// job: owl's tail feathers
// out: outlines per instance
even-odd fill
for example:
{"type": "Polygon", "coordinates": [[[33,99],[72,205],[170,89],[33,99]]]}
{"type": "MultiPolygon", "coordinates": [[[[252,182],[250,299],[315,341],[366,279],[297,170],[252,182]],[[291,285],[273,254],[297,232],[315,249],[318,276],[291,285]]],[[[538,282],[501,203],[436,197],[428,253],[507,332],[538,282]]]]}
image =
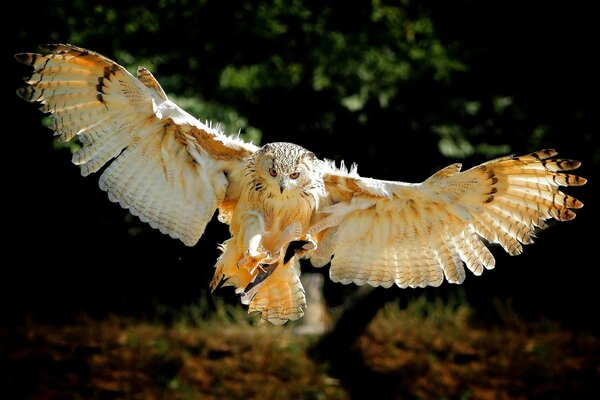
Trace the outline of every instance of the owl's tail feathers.
{"type": "Polygon", "coordinates": [[[260,313],[262,321],[267,321],[275,325],[281,325],[285,323],[289,320],[297,320],[303,316],[306,305],[306,300],[304,290],[300,280],[300,264],[296,257],[293,257],[284,265],[280,259],[279,265],[272,266],[276,269],[262,282],[255,286],[251,287],[249,291],[243,293],[242,298],[242,302],[249,305],[249,313],[254,312],[260,313]]]}
{"type": "Polygon", "coordinates": [[[275,325],[281,325],[290,320],[297,320],[303,316],[306,305],[306,301],[303,288],[300,281],[300,266],[297,257],[293,257],[284,264],[282,258],[275,264],[265,266],[265,271],[262,276],[258,268],[251,272],[247,267],[238,267],[238,262],[243,256],[237,245],[236,237],[232,237],[223,243],[220,247],[223,252],[215,266],[215,273],[210,285],[211,292],[220,286],[233,286],[241,298],[242,303],[249,306],[248,313],[257,312],[261,314],[261,320],[270,322],[275,325]]]}

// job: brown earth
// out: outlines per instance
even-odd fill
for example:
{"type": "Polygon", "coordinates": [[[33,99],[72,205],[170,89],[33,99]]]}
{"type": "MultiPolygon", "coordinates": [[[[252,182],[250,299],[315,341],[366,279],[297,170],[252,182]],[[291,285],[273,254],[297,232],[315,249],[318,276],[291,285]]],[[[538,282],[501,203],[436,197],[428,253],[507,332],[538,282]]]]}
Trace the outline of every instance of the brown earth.
{"type": "Polygon", "coordinates": [[[281,328],[234,323],[165,326],[118,317],[101,320],[91,320],[63,326],[29,323],[14,328],[0,328],[0,399],[338,399],[359,398],[370,392],[375,399],[379,384],[387,386],[382,392],[393,398],[458,399],[600,398],[600,338],[588,333],[575,332],[556,323],[526,325],[521,322],[498,327],[478,327],[469,322],[469,312],[459,309],[448,315],[412,315],[387,307],[376,318],[351,351],[360,358],[361,368],[356,370],[353,384],[347,385],[348,377],[333,378],[329,362],[315,361],[310,350],[319,338],[293,335],[292,327],[281,328]]]}

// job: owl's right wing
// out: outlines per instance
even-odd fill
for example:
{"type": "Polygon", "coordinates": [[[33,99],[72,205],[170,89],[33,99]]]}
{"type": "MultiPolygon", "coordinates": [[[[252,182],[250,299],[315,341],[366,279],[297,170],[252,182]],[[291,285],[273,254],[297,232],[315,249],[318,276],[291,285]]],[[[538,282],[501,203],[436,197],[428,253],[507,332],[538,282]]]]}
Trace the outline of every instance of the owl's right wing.
{"type": "Polygon", "coordinates": [[[139,67],[136,78],[117,63],[97,53],[67,44],[54,44],[41,47],[47,54],[22,53],[15,56],[18,61],[33,67],[34,73],[26,79],[27,86],[18,90],[18,95],[29,102],[40,102],[42,111],[51,113],[54,119],[52,128],[62,141],[69,141],[76,137],[83,147],[73,155],[72,162],[80,167],[83,176],[97,171],[109,163],[100,178],[100,187],[107,192],[110,200],[118,203],[143,221],[189,246],[197,242],[216,209],[225,203],[234,204],[239,196],[241,173],[248,156],[257,150],[256,146],[224,135],[217,130],[203,124],[169,100],[161,87],[148,70],[139,67]]]}
{"type": "Polygon", "coordinates": [[[511,255],[521,254],[523,244],[532,243],[536,230],[545,226],[545,220],[553,218],[562,222],[576,217],[572,210],[584,206],[581,202],[559,190],[559,186],[576,186],[585,184],[586,179],[563,172],[579,168],[580,162],[553,158],[557,153],[552,150],[544,150],[520,157],[512,156],[496,159],[462,172],[459,164],[450,165],[418,185],[359,177],[355,172],[330,166],[323,178],[327,189],[329,205],[322,208],[321,217],[308,231],[319,239],[319,246],[311,257],[312,264],[319,266],[331,261],[330,276],[334,281],[388,287],[394,284],[400,287],[439,286],[445,278],[451,283],[461,283],[465,277],[464,263],[476,276],[495,265],[494,258],[485,243],[498,243],[511,255]]]}

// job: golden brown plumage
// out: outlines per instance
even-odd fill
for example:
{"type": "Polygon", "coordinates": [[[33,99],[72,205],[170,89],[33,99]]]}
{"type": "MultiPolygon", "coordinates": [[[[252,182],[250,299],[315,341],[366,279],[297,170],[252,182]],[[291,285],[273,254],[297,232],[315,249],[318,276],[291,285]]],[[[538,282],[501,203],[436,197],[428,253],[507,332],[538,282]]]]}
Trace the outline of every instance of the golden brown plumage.
{"type": "Polygon", "coordinates": [[[211,285],[212,290],[220,284],[234,286],[245,304],[265,320],[278,324],[301,317],[306,303],[300,279],[299,257],[309,258],[317,268],[331,262],[330,276],[334,281],[379,286],[419,287],[440,285],[444,279],[459,284],[466,278],[463,264],[477,276],[496,263],[485,242],[498,243],[511,255],[521,254],[523,244],[532,243],[536,230],[545,226],[545,219],[570,220],[584,204],[559,190],[559,186],[583,186],[585,179],[564,172],[578,168],[580,162],[555,158],[555,150],[544,150],[520,157],[511,156],[493,160],[461,173],[459,164],[450,165],[419,184],[369,179],[320,159],[302,147],[288,143],[271,143],[260,148],[228,136],[202,123],[171,102],[150,72],[140,67],[135,78],[120,65],[96,53],[70,45],[57,44],[41,47],[47,54],[17,53],[18,61],[33,67],[34,71],[18,94],[27,101],[40,103],[42,111],[53,114],[53,129],[63,142],[76,138],[84,145],[72,158],[86,176],[109,164],[100,177],[100,187],[107,192],[110,200],[118,202],[150,225],[190,246],[198,241],[215,210],[219,209],[219,220],[230,225],[231,238],[224,243],[211,285]]]}

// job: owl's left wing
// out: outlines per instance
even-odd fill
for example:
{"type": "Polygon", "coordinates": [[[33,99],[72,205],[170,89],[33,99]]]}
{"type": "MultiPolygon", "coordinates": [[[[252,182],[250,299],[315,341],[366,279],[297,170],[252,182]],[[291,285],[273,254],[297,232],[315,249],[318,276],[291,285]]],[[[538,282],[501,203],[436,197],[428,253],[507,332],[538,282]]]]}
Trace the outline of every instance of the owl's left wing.
{"type": "Polygon", "coordinates": [[[254,145],[229,137],[199,121],[169,100],[160,85],[147,69],[139,67],[135,77],[121,65],[95,52],[67,44],[53,44],[40,47],[46,54],[22,53],[16,55],[17,60],[33,68],[33,72],[26,80],[26,86],[18,90],[18,95],[27,101],[40,103],[42,111],[52,114],[54,131],[61,141],[79,140],[82,148],[73,155],[72,162],[80,166],[82,175],[86,176],[99,170],[108,164],[100,178],[100,187],[107,192],[110,200],[116,202],[153,227],[191,247],[198,241],[217,208],[221,210],[221,220],[226,222],[241,189],[241,176],[247,157],[258,149],[254,145]]]}
{"type": "Polygon", "coordinates": [[[495,261],[484,241],[500,244],[510,255],[522,253],[522,244],[532,244],[536,229],[545,227],[544,220],[551,218],[561,221],[572,220],[576,214],[571,210],[583,207],[581,202],[559,190],[559,186],[577,186],[585,184],[586,179],[562,172],[579,168],[580,162],[553,158],[558,153],[553,150],[544,150],[520,157],[509,156],[488,162],[460,173],[460,164],[453,164],[441,170],[420,184],[385,181],[359,177],[356,173],[330,166],[324,176],[329,205],[322,208],[323,217],[312,225],[309,232],[319,238],[319,246],[310,259],[316,266],[323,265],[332,257],[330,273],[331,279],[346,284],[352,282],[359,285],[412,287],[439,286],[445,277],[450,283],[461,283],[465,278],[463,263],[476,275],[494,267],[495,261]]]}

